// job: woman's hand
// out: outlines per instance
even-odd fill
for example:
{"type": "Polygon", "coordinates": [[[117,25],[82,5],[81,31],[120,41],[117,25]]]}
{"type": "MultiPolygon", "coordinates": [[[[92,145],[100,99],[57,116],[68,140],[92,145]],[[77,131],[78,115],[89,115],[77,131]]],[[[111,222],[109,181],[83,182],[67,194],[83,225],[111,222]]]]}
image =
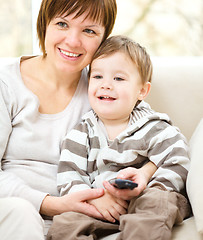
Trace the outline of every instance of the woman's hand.
{"type": "Polygon", "coordinates": [[[58,215],[62,213],[71,211],[78,212],[85,214],[89,216],[94,217],[99,219],[103,219],[103,217],[101,213],[92,205],[87,202],[88,200],[97,198],[101,197],[104,193],[104,189],[86,189],[88,190],[83,190],[79,192],[76,192],[65,195],[61,197],[56,197],[47,195],[44,199],[41,206],[40,213],[45,215],[50,216],[58,215]]]}
{"type": "Polygon", "coordinates": [[[105,194],[99,198],[90,200],[88,201],[91,205],[95,206],[102,215],[105,221],[106,220],[114,223],[116,221],[114,220],[119,220],[120,216],[121,215],[126,213],[126,210],[128,206],[128,203],[125,201],[121,199],[119,199],[112,195],[107,191],[105,191],[105,194]]]}
{"type": "Polygon", "coordinates": [[[103,184],[106,190],[107,190],[113,195],[118,198],[125,200],[129,200],[139,195],[146,187],[153,174],[154,174],[157,169],[157,167],[151,162],[149,162],[141,168],[137,169],[132,167],[129,167],[120,171],[117,177],[119,179],[128,179],[134,182],[138,183],[138,187],[133,189],[134,190],[125,189],[121,189],[123,190],[113,187],[109,182],[105,181],[103,183],[103,184]]]}

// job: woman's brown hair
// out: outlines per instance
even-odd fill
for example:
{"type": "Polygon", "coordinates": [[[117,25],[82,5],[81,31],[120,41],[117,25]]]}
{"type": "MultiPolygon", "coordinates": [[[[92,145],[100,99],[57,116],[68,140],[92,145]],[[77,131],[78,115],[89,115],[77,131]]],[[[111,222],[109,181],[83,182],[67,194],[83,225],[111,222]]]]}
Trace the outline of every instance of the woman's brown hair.
{"type": "Polygon", "coordinates": [[[117,13],[117,9],[116,0],[42,0],[41,6],[39,12],[37,22],[37,32],[40,46],[44,57],[46,56],[45,45],[45,38],[47,26],[54,17],[63,15],[64,13],[67,16],[71,14],[76,13],[75,19],[83,14],[83,13],[88,12],[87,17],[94,21],[98,22],[100,24],[105,27],[105,31],[103,41],[109,36],[112,31],[115,21],[117,13]]]}

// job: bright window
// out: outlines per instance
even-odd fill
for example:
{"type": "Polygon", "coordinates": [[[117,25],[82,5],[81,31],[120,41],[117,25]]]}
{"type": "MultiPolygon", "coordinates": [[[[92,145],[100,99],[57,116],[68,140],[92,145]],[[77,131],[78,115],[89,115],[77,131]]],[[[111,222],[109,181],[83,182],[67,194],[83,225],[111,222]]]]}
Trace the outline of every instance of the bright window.
{"type": "Polygon", "coordinates": [[[115,28],[114,29],[114,34],[119,34],[121,33],[129,36],[147,48],[151,55],[160,56],[182,55],[183,56],[196,56],[203,55],[203,0],[129,0],[117,0],[118,6],[118,16],[115,28]]]}
{"type": "Polygon", "coordinates": [[[0,57],[7,57],[18,56],[24,54],[32,54],[32,25],[31,4],[31,0],[0,0],[0,57]]]}
{"type": "MultiPolygon", "coordinates": [[[[117,0],[118,8],[118,14],[113,34],[123,34],[127,35],[147,48],[148,52],[154,56],[198,56],[203,55],[203,0],[121,0],[117,0]]],[[[9,57],[27,54],[39,54],[39,49],[36,34],[36,20],[41,0],[0,0],[0,47],[0,57],[9,57]]]]}

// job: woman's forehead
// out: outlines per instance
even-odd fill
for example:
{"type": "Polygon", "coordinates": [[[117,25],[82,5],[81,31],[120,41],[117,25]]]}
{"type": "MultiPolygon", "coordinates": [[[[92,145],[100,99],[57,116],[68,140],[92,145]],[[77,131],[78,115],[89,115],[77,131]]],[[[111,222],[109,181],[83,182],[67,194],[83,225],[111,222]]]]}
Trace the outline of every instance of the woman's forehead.
{"type": "Polygon", "coordinates": [[[63,10],[59,10],[56,14],[56,17],[64,17],[71,16],[72,18],[76,18],[83,17],[84,20],[83,21],[87,20],[101,25],[104,25],[104,20],[105,16],[104,9],[103,10],[100,6],[96,7],[92,5],[91,5],[87,7],[81,6],[76,6],[68,9],[64,8],[63,10]]]}
{"type": "Polygon", "coordinates": [[[100,21],[98,21],[92,18],[87,14],[89,13],[84,13],[81,15],[77,15],[77,13],[75,13],[69,14],[66,13],[57,15],[56,16],[55,18],[61,18],[67,21],[70,21],[75,20],[82,23],[82,24],[84,23],[86,25],[103,26],[100,21]]]}

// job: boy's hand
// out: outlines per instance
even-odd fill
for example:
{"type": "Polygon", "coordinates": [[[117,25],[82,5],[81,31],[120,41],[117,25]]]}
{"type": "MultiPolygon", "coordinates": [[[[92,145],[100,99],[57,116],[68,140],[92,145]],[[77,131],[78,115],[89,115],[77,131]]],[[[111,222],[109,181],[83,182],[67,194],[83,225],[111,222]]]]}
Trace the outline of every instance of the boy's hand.
{"type": "Polygon", "coordinates": [[[132,167],[128,167],[128,168],[121,170],[118,175],[117,178],[122,179],[128,179],[138,184],[138,187],[134,188],[133,190],[125,189],[119,189],[112,186],[109,182],[105,181],[104,180],[103,184],[106,190],[108,190],[111,194],[120,199],[127,200],[129,200],[139,195],[146,187],[148,183],[149,179],[148,175],[146,174],[144,169],[143,168],[137,169],[132,167]]]}
{"type": "Polygon", "coordinates": [[[105,194],[99,198],[90,200],[87,202],[89,203],[96,207],[98,211],[102,214],[105,220],[115,223],[115,220],[119,220],[120,216],[121,215],[126,213],[126,210],[128,206],[128,203],[125,201],[121,199],[116,198],[116,197],[111,195],[108,191],[105,191],[105,194]]]}

